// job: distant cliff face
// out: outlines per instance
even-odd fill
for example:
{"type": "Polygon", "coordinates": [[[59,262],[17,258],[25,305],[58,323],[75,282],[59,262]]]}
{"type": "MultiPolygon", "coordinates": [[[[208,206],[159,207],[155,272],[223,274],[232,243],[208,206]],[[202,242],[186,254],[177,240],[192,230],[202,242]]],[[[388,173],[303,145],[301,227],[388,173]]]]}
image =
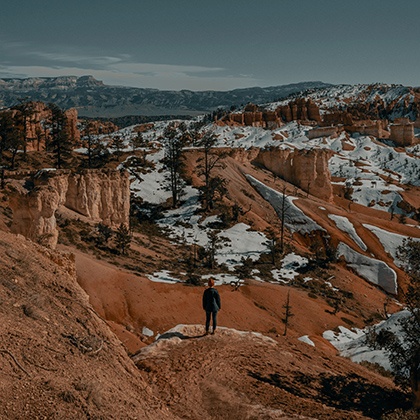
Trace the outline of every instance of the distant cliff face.
{"type": "Polygon", "coordinates": [[[219,107],[228,108],[233,105],[245,104],[249,102],[264,103],[286,97],[291,94],[311,89],[332,86],[321,82],[309,82],[262,88],[257,87],[253,88],[238,89],[224,92],[220,91],[206,91],[198,92],[186,90],[178,91],[162,91],[155,89],[149,89],[115,86],[108,86],[90,76],[78,77],[68,76],[52,78],[0,79],[0,106],[9,107],[15,104],[19,98],[24,97],[34,101],[52,102],[64,109],[76,108],[81,116],[96,117],[119,117],[129,115],[190,115],[212,111],[219,107]]]}
{"type": "Polygon", "coordinates": [[[285,105],[278,106],[274,111],[261,108],[254,104],[250,104],[246,105],[243,112],[235,113],[229,113],[218,121],[219,124],[234,125],[250,126],[274,129],[281,127],[285,123],[297,120],[308,122],[312,121],[317,123],[321,122],[321,118],[319,108],[311,99],[307,100],[303,99],[297,99],[285,105]]]}
{"type": "Polygon", "coordinates": [[[55,248],[58,238],[58,233],[56,223],[56,211],[63,206],[78,213],[94,222],[101,222],[110,226],[115,227],[122,223],[128,225],[130,200],[129,179],[127,173],[113,170],[86,170],[81,173],[72,173],[68,171],[55,171],[51,173],[41,172],[38,177],[34,177],[34,187],[28,190],[21,184],[15,184],[10,200],[13,216],[12,232],[20,234],[48,247],[55,248]]]}
{"type": "Polygon", "coordinates": [[[327,201],[333,200],[333,191],[331,181],[331,174],[328,167],[328,161],[333,154],[331,150],[323,149],[299,150],[273,148],[269,149],[261,149],[253,161],[261,165],[286,181],[298,187],[309,194],[313,195],[327,201]]]}

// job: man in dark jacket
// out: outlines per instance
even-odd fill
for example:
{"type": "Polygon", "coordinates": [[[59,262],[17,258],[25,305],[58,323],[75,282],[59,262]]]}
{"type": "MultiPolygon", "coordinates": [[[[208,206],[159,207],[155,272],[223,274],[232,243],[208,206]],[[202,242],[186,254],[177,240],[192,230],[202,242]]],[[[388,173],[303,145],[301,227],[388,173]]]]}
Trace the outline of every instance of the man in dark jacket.
{"type": "Polygon", "coordinates": [[[210,321],[212,317],[213,323],[213,327],[212,334],[214,334],[217,326],[217,313],[221,308],[221,303],[220,296],[218,292],[214,287],[215,282],[213,278],[210,278],[208,282],[208,288],[204,291],[202,301],[203,308],[206,312],[206,324],[205,326],[207,335],[209,333],[210,321]]]}

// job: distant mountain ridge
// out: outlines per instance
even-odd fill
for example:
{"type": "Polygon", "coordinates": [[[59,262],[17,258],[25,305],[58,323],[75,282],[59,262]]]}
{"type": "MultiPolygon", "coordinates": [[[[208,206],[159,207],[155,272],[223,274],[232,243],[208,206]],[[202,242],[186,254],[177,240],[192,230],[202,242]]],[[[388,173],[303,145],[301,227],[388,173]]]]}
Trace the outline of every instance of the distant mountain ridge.
{"type": "Polygon", "coordinates": [[[63,76],[54,78],[28,78],[24,79],[12,78],[0,79],[0,107],[12,107],[21,99],[48,102],[52,102],[65,109],[76,107],[80,116],[95,117],[119,117],[129,115],[195,115],[214,110],[220,107],[238,106],[249,102],[264,103],[282,99],[292,94],[309,90],[329,87],[334,85],[321,82],[305,82],[280,86],[244,88],[227,91],[193,91],[187,90],[169,91],[147,88],[139,88],[107,85],[91,76],[63,76]]]}

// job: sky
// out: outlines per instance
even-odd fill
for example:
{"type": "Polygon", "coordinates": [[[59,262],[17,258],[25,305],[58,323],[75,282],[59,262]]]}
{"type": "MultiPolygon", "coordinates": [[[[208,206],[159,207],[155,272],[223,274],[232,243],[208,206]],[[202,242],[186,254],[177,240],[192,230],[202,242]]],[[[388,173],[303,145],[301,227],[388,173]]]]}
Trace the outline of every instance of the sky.
{"type": "Polygon", "coordinates": [[[17,77],[52,77],[66,75],[91,75],[107,84],[171,90],[226,90],[257,86],[271,86],[308,81],[320,81],[337,84],[373,83],[378,82],[419,86],[420,49],[418,45],[420,38],[420,2],[416,0],[214,0],[66,0],[14,0],[2,2],[0,13],[0,78],[17,77]]]}

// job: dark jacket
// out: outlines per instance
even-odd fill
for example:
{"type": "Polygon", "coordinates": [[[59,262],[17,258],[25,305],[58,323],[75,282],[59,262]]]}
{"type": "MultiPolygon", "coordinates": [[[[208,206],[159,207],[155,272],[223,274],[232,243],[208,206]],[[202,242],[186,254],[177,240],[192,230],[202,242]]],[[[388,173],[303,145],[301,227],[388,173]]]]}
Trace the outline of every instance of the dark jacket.
{"type": "Polygon", "coordinates": [[[203,309],[207,312],[217,312],[220,308],[221,310],[221,303],[220,296],[218,292],[215,288],[208,288],[204,291],[203,296],[203,309]]]}

